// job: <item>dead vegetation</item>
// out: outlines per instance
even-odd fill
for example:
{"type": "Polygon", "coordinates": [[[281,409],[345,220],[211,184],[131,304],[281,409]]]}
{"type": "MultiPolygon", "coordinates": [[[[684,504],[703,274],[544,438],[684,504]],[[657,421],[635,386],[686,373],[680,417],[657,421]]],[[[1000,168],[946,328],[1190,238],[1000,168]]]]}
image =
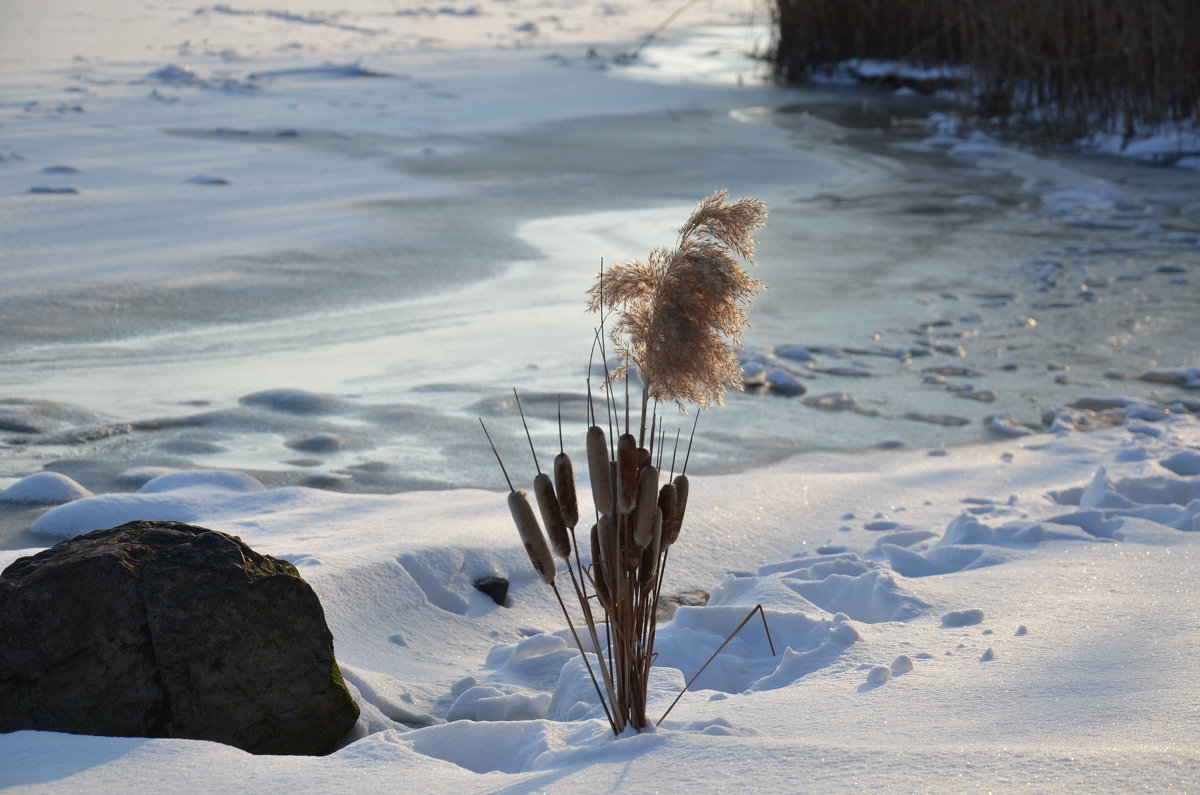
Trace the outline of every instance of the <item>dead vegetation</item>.
{"type": "Polygon", "coordinates": [[[850,59],[896,60],[923,67],[967,66],[971,75],[960,94],[962,111],[979,124],[1025,130],[1056,139],[1074,139],[1099,129],[1133,137],[1140,129],[1167,124],[1200,125],[1200,3],[1190,0],[978,0],[772,0],[775,40],[771,59],[778,78],[795,83],[850,59]]]}
{"type": "Polygon", "coordinates": [[[603,386],[593,393],[589,379],[589,423],[584,440],[594,513],[590,530],[581,528],[572,461],[563,447],[560,418],[560,447],[550,475],[542,471],[530,436],[530,450],[537,473],[532,484],[541,524],[526,495],[508,480],[510,510],[535,571],[555,594],[581,653],[600,703],[614,733],[647,727],[647,696],[664,575],[671,552],[682,531],[690,490],[686,469],[696,423],[681,449],[678,429],[669,441],[658,403],[707,405],[720,402],[725,387],[740,388],[738,365],[731,349],[746,323],[745,306],[762,285],[748,276],[740,262],[751,262],[755,243],[750,235],[765,223],[766,205],[753,198],[729,204],[724,191],[703,200],[682,228],[675,250],[654,249],[645,262],[631,262],[603,269],[590,293],[589,307],[601,317],[592,352],[603,386]],[[575,598],[575,610],[569,609],[558,584],[566,579],[575,598]],[[619,366],[609,366],[608,343],[612,343],[619,366]],[[636,371],[644,386],[633,391],[629,380],[636,371]]]}

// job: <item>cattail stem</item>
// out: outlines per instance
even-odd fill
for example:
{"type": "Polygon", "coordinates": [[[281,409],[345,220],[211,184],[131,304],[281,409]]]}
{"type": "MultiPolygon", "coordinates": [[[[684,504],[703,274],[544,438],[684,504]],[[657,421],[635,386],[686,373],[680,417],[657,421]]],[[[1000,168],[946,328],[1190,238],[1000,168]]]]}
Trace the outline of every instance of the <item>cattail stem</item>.
{"type": "MultiPolygon", "coordinates": [[[[599,700],[614,733],[619,735],[620,731],[594,673],[586,652],[583,647],[574,624],[571,619],[564,601],[556,585],[552,585],[553,590],[586,667],[599,700]]],[[[593,649],[599,650],[593,638],[593,649]]],[[[586,599],[580,598],[581,603],[586,605],[586,599]]],[[[576,582],[577,596],[579,593],[578,586],[576,582]]]]}
{"type": "Polygon", "coordinates": [[[642,391],[641,406],[641,418],[638,442],[639,447],[645,447],[646,425],[646,418],[650,393],[648,388],[644,387],[642,391]]]}
{"type": "Polygon", "coordinates": [[[516,389],[513,387],[513,393],[519,412],[520,416],[527,438],[535,466],[535,470],[540,474],[541,472],[536,453],[531,436],[516,389]]]}
{"type": "Polygon", "coordinates": [[[689,438],[685,454],[685,459],[681,473],[686,475],[688,463],[689,462],[699,417],[699,412],[698,410],[694,418],[693,425],[689,438]]]}
{"type": "Polygon", "coordinates": [[[515,490],[504,466],[501,458],[481,417],[479,421],[491,448],[496,458],[511,492],[515,490]]]}

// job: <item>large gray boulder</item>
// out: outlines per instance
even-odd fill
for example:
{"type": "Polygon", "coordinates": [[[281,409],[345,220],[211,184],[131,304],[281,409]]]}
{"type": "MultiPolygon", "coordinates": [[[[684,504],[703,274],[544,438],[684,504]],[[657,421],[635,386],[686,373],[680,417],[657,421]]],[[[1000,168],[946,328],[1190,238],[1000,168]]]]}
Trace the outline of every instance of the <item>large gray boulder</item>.
{"type": "Polygon", "coordinates": [[[116,528],[91,532],[14,562],[0,576],[0,732],[30,729],[97,735],[193,738],[219,741],[258,754],[325,754],[335,749],[359,716],[334,660],[332,637],[315,593],[290,563],[257,553],[237,538],[204,528],[172,522],[131,522],[116,528]]]}

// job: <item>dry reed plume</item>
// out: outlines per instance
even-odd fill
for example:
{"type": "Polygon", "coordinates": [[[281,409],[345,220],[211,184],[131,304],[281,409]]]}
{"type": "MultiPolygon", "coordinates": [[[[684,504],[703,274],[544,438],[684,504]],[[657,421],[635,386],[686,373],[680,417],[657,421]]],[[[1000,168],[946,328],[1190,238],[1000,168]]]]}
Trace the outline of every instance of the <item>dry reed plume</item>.
{"type": "MultiPolygon", "coordinates": [[[[616,314],[610,337],[626,364],[604,379],[608,387],[634,364],[644,383],[635,427],[630,425],[631,404],[627,388],[623,412],[613,389],[606,389],[598,412],[589,388],[590,421],[585,440],[595,519],[585,536],[582,555],[576,533],[579,515],[572,464],[561,443],[550,475],[542,472],[526,425],[536,472],[533,485],[541,526],[524,491],[514,489],[496,449],[492,446],[510,489],[509,508],[536,573],[553,589],[613,732],[646,728],[647,685],[653,660],[658,604],[669,552],[679,537],[688,503],[689,485],[686,469],[692,441],[689,437],[679,475],[674,472],[676,449],[667,475],[661,471],[666,435],[650,399],[704,405],[721,401],[725,387],[740,388],[740,374],[730,346],[736,344],[746,323],[745,306],[762,285],[748,276],[739,260],[753,263],[753,232],[765,224],[766,206],[755,198],[728,204],[723,190],[703,200],[681,229],[676,249],[651,251],[646,263],[632,262],[604,269],[590,293],[589,307],[602,317],[596,341],[605,362],[605,318],[616,314]],[[579,610],[573,617],[560,592],[557,558],[562,561],[579,610]]],[[[762,608],[756,608],[730,635],[736,634],[762,608]]]]}
{"type": "Polygon", "coordinates": [[[726,387],[741,389],[740,369],[729,343],[737,344],[747,321],[743,307],[763,285],[749,276],[739,263],[740,258],[752,264],[755,242],[750,235],[763,226],[767,215],[764,202],[749,197],[727,205],[727,191],[720,191],[702,201],[680,230],[679,242],[675,250],[653,249],[645,262],[633,261],[606,269],[591,289],[589,308],[598,312],[609,306],[622,308],[612,331],[616,353],[637,366],[650,397],[660,401],[693,402],[704,406],[720,401],[726,387]]]}

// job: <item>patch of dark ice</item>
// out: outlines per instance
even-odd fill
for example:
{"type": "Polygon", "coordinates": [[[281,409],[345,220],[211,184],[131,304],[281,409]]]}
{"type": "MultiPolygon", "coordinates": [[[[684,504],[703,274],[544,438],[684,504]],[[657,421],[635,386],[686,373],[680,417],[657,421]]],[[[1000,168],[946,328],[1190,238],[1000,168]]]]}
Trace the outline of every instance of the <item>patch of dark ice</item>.
{"type": "Polygon", "coordinates": [[[774,348],[774,354],[779,357],[805,362],[815,363],[817,359],[816,355],[806,347],[797,345],[782,345],[774,348]]]}
{"type": "Polygon", "coordinates": [[[311,415],[336,413],[343,410],[346,404],[343,400],[332,395],[320,394],[298,389],[281,388],[261,391],[244,396],[238,400],[241,405],[265,409],[271,411],[295,414],[311,415]]]}
{"type": "Polygon", "coordinates": [[[369,69],[362,66],[360,61],[355,61],[350,63],[342,64],[327,63],[320,66],[270,70],[255,72],[249,75],[250,79],[270,79],[299,77],[338,78],[401,78],[405,76],[369,69]]]}
{"type": "Polygon", "coordinates": [[[850,394],[846,392],[831,392],[804,398],[803,403],[807,406],[829,411],[849,411],[867,416],[880,416],[880,412],[875,409],[866,407],[850,394]]]}
{"type": "Polygon", "coordinates": [[[944,376],[967,378],[977,378],[983,376],[983,372],[973,367],[962,365],[937,365],[922,368],[920,372],[924,374],[930,374],[944,376]]]}
{"type": "Polygon", "coordinates": [[[301,14],[285,10],[259,9],[236,9],[226,4],[198,7],[193,13],[198,16],[217,14],[236,16],[255,16],[273,19],[290,23],[323,26],[344,31],[367,35],[377,35],[387,31],[381,29],[369,28],[343,23],[338,20],[340,14],[317,12],[301,14]]]}
{"type": "Polygon", "coordinates": [[[229,185],[230,181],[227,178],[202,175],[197,175],[185,180],[190,184],[214,186],[220,186],[229,185]]]}
{"type": "Polygon", "coordinates": [[[336,434],[325,432],[291,439],[284,443],[288,447],[302,452],[319,453],[326,453],[335,452],[349,446],[348,440],[336,434]]]}
{"type": "Polygon", "coordinates": [[[901,416],[908,420],[946,426],[962,426],[970,424],[969,419],[952,415],[942,414],[932,414],[917,412],[908,412],[901,416]]]}

